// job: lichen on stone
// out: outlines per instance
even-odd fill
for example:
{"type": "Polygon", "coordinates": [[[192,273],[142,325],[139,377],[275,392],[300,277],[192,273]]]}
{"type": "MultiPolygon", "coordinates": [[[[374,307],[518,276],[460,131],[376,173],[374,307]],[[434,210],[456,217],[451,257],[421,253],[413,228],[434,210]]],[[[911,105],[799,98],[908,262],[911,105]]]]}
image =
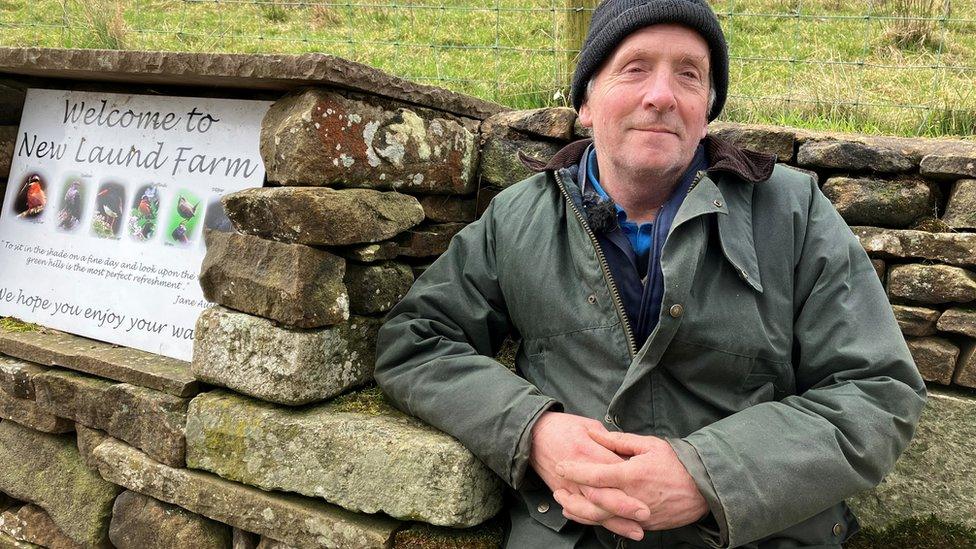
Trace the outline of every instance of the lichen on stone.
{"type": "Polygon", "coordinates": [[[0,330],[7,332],[30,332],[37,331],[41,328],[39,325],[22,321],[12,317],[0,318],[0,330]]]}
{"type": "Polygon", "coordinates": [[[398,410],[394,407],[383,393],[380,388],[374,385],[361,390],[343,395],[337,398],[330,403],[330,407],[337,412],[345,412],[362,413],[375,416],[393,414],[399,414],[398,410]]]}

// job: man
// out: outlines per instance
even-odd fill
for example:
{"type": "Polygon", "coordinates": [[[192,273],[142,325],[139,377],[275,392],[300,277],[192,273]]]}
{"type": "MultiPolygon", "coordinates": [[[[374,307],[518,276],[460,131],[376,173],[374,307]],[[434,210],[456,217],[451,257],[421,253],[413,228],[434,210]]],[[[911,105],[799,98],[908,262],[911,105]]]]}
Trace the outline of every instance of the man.
{"type": "Polygon", "coordinates": [[[728,55],[722,30],[705,0],[607,0],[596,11],[575,72],[572,93],[581,123],[593,129],[593,140],[570,144],[538,169],[543,172],[499,193],[480,220],[466,227],[390,313],[378,339],[377,382],[400,408],[455,436],[518,492],[509,500],[509,547],[839,547],[858,527],[843,499],[877,484],[911,439],[926,393],[870,261],[811,176],[776,164],[774,158],[742,150],[706,135],[708,122],[720,113],[728,86],[728,55]],[[509,334],[520,341],[514,373],[491,358],[509,334]]]}

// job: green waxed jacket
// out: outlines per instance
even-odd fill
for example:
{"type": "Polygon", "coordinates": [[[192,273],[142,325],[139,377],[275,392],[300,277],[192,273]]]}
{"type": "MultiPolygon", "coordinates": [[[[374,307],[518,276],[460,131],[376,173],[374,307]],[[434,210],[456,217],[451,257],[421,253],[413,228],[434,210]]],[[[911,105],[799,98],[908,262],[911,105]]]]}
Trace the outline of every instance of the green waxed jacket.
{"type": "MultiPolygon", "coordinates": [[[[729,547],[837,547],[858,525],[842,500],[879,483],[910,440],[925,400],[925,390],[873,267],[854,235],[809,175],[762,159],[707,137],[710,168],[686,194],[661,254],[665,288],[659,323],[642,348],[635,349],[607,266],[579,208],[579,189],[569,170],[583,148],[569,146],[540,173],[501,192],[479,220],[462,230],[389,315],[379,334],[375,379],[397,406],[457,438],[519,493],[509,501],[512,524],[508,547],[606,546],[612,538],[568,521],[527,463],[527,432],[541,411],[551,407],[600,420],[613,430],[682,439],[695,449],[711,484],[711,507],[729,547]],[[509,333],[520,340],[514,373],[492,358],[509,333]]],[[[629,547],[707,547],[717,539],[699,525],[649,534],[629,547]]]]}

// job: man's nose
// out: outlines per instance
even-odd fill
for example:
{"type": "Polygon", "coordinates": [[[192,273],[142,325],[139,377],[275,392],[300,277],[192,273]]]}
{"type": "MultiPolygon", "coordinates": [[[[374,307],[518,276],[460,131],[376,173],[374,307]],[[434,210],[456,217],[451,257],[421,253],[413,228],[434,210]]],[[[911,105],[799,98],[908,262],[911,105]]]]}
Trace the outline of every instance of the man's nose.
{"type": "Polygon", "coordinates": [[[673,110],[676,106],[676,101],[673,87],[675,84],[673,76],[667,71],[659,70],[654,72],[648,82],[644,93],[643,102],[645,108],[652,108],[661,112],[667,112],[673,110]]]}

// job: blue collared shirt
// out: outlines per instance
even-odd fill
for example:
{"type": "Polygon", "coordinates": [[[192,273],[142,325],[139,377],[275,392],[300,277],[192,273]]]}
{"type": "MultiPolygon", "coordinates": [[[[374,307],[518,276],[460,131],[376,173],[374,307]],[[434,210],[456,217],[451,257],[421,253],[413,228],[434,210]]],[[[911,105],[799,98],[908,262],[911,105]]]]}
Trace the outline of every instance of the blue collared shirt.
{"type": "MultiPolygon", "coordinates": [[[[629,241],[636,256],[636,264],[642,278],[644,277],[653,241],[653,222],[639,224],[628,220],[627,214],[621,206],[615,203],[618,225],[629,241]]],[[[609,201],[609,197],[602,187],[599,182],[599,172],[595,149],[591,145],[588,149],[586,184],[592,185],[594,191],[598,193],[602,199],[609,201]]]]}

